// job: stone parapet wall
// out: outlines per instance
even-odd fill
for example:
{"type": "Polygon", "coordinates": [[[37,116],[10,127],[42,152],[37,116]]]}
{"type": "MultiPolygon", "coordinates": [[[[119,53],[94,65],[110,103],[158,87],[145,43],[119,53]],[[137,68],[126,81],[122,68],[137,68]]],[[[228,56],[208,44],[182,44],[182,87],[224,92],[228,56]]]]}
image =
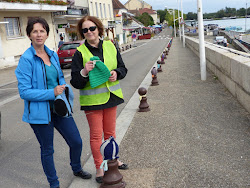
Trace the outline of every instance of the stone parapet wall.
{"type": "MultiPolygon", "coordinates": [[[[222,47],[218,47],[210,43],[206,43],[205,46],[206,60],[206,64],[208,69],[213,72],[213,73],[232,94],[247,110],[250,114],[250,54],[231,49],[226,48],[222,47]]],[[[191,37],[185,37],[186,47],[190,48],[199,58],[199,40],[191,37]]]]}

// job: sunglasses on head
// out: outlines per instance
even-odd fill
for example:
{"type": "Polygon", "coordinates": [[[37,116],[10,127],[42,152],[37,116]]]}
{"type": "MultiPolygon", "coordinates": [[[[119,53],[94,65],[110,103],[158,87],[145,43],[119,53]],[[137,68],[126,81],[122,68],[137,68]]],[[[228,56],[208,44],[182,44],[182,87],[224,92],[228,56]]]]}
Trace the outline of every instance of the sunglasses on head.
{"type": "Polygon", "coordinates": [[[94,31],[95,31],[97,27],[96,26],[92,26],[88,28],[83,28],[82,31],[83,33],[87,33],[89,31],[87,30],[94,31]]]}

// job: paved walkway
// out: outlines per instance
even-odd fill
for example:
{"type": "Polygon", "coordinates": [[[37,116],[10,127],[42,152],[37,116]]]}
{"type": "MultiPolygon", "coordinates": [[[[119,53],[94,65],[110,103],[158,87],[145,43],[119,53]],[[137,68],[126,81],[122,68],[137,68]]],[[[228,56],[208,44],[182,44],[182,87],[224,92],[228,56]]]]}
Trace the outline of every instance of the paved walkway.
{"type": "Polygon", "coordinates": [[[122,173],[127,184],[130,188],[149,187],[159,188],[166,187],[195,187],[250,187],[250,162],[249,158],[250,154],[250,139],[249,135],[250,131],[250,115],[235,99],[219,81],[214,79],[212,74],[208,73],[207,81],[200,81],[200,74],[199,59],[187,48],[183,48],[178,38],[173,41],[173,43],[166,64],[162,66],[163,72],[158,74],[158,80],[160,85],[149,87],[147,97],[151,111],[142,113],[137,112],[127,132],[120,145],[120,157],[130,165],[130,170],[122,173]]]}
{"type": "MultiPolygon", "coordinates": [[[[149,86],[147,96],[151,111],[147,112],[136,112],[131,122],[125,135],[122,139],[120,145],[120,154],[121,160],[129,164],[130,169],[126,171],[121,171],[128,188],[168,188],[172,187],[177,188],[217,187],[230,188],[241,188],[250,187],[250,162],[249,158],[250,154],[250,139],[249,135],[250,131],[250,115],[237,101],[219,81],[215,79],[212,74],[208,72],[206,81],[201,81],[200,76],[199,59],[187,48],[183,48],[178,37],[173,42],[166,64],[162,66],[163,72],[158,73],[159,86],[149,86]]],[[[71,188],[86,187],[98,187],[94,180],[86,181],[75,178],[70,187],[71,188]]],[[[89,160],[84,168],[94,173],[95,172],[92,159],[89,160]]],[[[120,121],[118,116],[118,129],[123,126],[123,121],[120,121]]],[[[149,85],[151,80],[147,80],[148,84],[149,85]]],[[[138,101],[139,96],[136,96],[138,101]]]]}

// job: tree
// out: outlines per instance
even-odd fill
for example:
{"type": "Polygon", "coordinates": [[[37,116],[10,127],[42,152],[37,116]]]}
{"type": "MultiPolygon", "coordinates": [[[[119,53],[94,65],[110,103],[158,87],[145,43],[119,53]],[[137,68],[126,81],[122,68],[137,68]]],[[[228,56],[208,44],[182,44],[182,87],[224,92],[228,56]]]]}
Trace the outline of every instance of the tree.
{"type": "Polygon", "coordinates": [[[141,13],[143,14],[139,16],[138,19],[138,20],[146,26],[153,25],[154,25],[154,20],[153,19],[148,13],[144,12],[145,13],[141,13]]]}
{"type": "Polygon", "coordinates": [[[192,12],[188,12],[187,16],[186,14],[187,20],[193,20],[197,19],[197,14],[192,12]]]}
{"type": "Polygon", "coordinates": [[[224,9],[219,10],[216,14],[216,17],[219,18],[225,17],[226,15],[224,9]]]}
{"type": "Polygon", "coordinates": [[[241,8],[237,10],[237,16],[245,16],[246,12],[246,9],[245,8],[241,8]]]}
{"type": "Polygon", "coordinates": [[[166,8],[165,10],[157,10],[157,13],[160,17],[160,23],[161,23],[165,20],[165,16],[167,12],[166,8]]]}
{"type": "MultiPolygon", "coordinates": [[[[168,25],[174,27],[173,14],[172,12],[171,15],[168,11],[165,16],[165,19],[168,23],[168,25]]],[[[176,9],[174,9],[175,13],[175,17],[176,21],[175,20],[175,25],[178,29],[179,25],[178,18],[178,10],[176,9]]],[[[183,14],[184,20],[185,20],[187,19],[187,15],[185,14],[183,14]]],[[[181,18],[181,11],[179,11],[180,16],[181,18]]],[[[174,10],[170,9],[168,9],[172,11],[174,10]]]]}

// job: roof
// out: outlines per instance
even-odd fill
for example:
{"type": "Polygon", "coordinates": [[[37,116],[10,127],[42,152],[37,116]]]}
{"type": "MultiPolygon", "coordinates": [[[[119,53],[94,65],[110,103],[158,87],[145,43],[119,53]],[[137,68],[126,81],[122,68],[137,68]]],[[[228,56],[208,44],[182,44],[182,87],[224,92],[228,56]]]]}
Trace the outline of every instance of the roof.
{"type": "Polygon", "coordinates": [[[140,14],[143,14],[145,12],[149,14],[156,14],[158,13],[154,10],[146,8],[142,8],[144,9],[140,9],[138,10],[140,14]]]}
{"type": "Polygon", "coordinates": [[[113,8],[114,9],[126,9],[127,11],[127,8],[118,0],[112,0],[113,8]]]}

